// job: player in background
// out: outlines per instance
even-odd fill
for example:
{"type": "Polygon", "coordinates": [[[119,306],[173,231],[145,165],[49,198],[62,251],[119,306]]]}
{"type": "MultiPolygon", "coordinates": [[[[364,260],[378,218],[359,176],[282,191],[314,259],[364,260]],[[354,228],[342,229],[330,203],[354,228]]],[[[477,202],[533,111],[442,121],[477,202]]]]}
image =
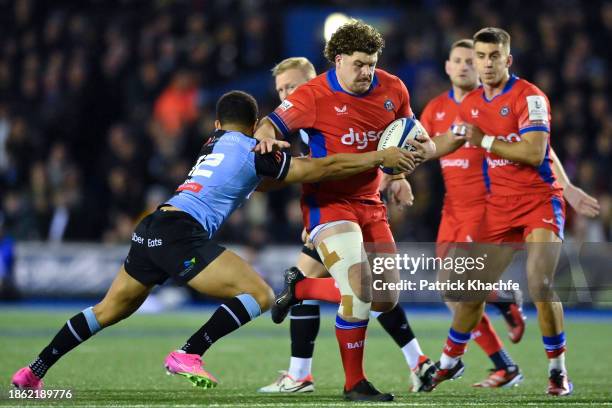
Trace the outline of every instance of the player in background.
{"type": "MultiPolygon", "coordinates": [[[[453,124],[459,124],[459,104],[467,93],[477,88],[479,84],[474,66],[473,43],[472,39],[464,39],[453,43],[445,68],[452,85],[451,90],[436,97],[426,106],[421,117],[421,122],[431,136],[437,148],[436,155],[440,160],[446,191],[437,242],[442,251],[451,243],[475,241],[485,207],[486,186],[482,168],[485,150],[456,139],[449,130],[453,124]]],[[[487,379],[473,385],[483,387],[496,387],[512,385],[517,373],[512,368],[513,364],[485,313],[471,336],[494,362],[495,368],[487,379]]],[[[591,217],[598,214],[598,202],[570,182],[559,160],[551,149],[551,157],[555,174],[563,188],[563,195],[567,202],[580,214],[591,217]]],[[[520,306],[512,302],[500,301],[490,303],[499,308],[510,328],[509,337],[513,343],[519,342],[524,330],[524,322],[520,306]]]]}
{"type": "Polygon", "coordinates": [[[133,234],[130,250],[124,264],[101,302],[71,317],[31,364],[17,371],[12,378],[12,385],[24,389],[42,389],[44,375],[60,358],[99,331],[128,317],[139,308],[155,285],[161,284],[170,277],[208,296],[227,300],[198,331],[193,334],[180,349],[170,353],[165,360],[165,366],[169,373],[182,375],[198,386],[209,388],[217,384],[215,377],[203,369],[201,357],[213,343],[255,318],[268,309],[272,300],[272,290],[243,259],[211,240],[215,233],[234,210],[244,202],[265,176],[290,182],[313,182],[324,179],[354,175],[383,164],[407,171],[414,169],[414,156],[397,148],[357,155],[337,155],[319,159],[292,159],[289,154],[278,152],[262,154],[252,152],[258,141],[252,137],[257,121],[258,110],[255,98],[243,92],[233,91],[222,96],[218,101],[214,133],[203,145],[198,159],[185,182],[177,188],[176,194],[138,224],[133,234]]]}
{"type": "MultiPolygon", "coordinates": [[[[285,144],[275,138],[285,136],[299,129],[305,129],[309,135],[309,143],[312,157],[323,157],[344,152],[368,152],[376,149],[380,133],[395,119],[413,116],[406,87],[398,78],[375,67],[384,44],[382,37],[374,28],[360,21],[352,21],[338,28],[326,45],[325,55],[333,68],[298,88],[283,101],[281,105],[264,120],[255,135],[261,141],[257,149],[264,152],[275,146],[285,144]]],[[[363,367],[364,340],[371,310],[382,312],[390,311],[397,303],[397,292],[372,293],[372,274],[364,250],[364,243],[373,243],[376,253],[387,254],[395,252],[395,244],[387,221],[386,210],[378,190],[383,176],[379,168],[347,179],[340,183],[328,182],[304,185],[302,200],[304,223],[321,259],[340,289],[341,301],[336,320],[336,333],[345,374],[344,395],[346,399],[356,401],[391,401],[394,395],[379,392],[366,378],[363,367]]],[[[275,322],[281,322],[297,299],[325,299],[327,294],[336,301],[338,289],[334,285],[317,282],[327,280],[306,278],[297,270],[288,270],[285,275],[285,288],[277,298],[272,309],[272,317],[275,322]]],[[[392,197],[404,194],[408,187],[402,175],[389,182],[392,197]]],[[[412,143],[423,151],[423,160],[431,156],[435,147],[428,137],[412,143]]],[[[382,276],[382,281],[397,282],[400,278],[396,269],[382,276]]]]}
{"type": "MultiPolygon", "coordinates": [[[[485,208],[485,197],[487,192],[483,172],[484,149],[454,140],[452,135],[447,135],[452,125],[458,123],[459,105],[467,94],[478,87],[478,78],[473,64],[474,58],[472,39],[462,39],[452,44],[448,59],[445,64],[445,72],[449,77],[452,87],[429,102],[424,109],[420,120],[436,145],[436,153],[435,157],[439,157],[445,188],[445,193],[442,214],[437,239],[438,256],[450,256],[452,244],[460,242],[470,242],[475,239],[485,208]],[[451,153],[450,151],[458,144],[462,145],[451,153]]],[[[472,332],[472,338],[488,356],[494,365],[489,376],[472,386],[490,388],[518,385],[524,379],[519,369],[505,349],[487,314],[483,313],[482,319],[472,332]]],[[[511,340],[515,343],[519,341],[524,331],[524,320],[520,306],[515,303],[497,302],[498,306],[509,323],[511,340]]],[[[455,302],[446,301],[449,308],[454,311],[455,302]]]]}
{"type": "MultiPolygon", "coordinates": [[[[312,375],[312,358],[316,339],[320,325],[320,312],[317,300],[306,300],[292,307],[289,313],[291,344],[291,357],[288,371],[280,371],[280,375],[275,382],[259,389],[259,392],[272,393],[310,392],[314,390],[314,381],[312,375]]],[[[401,306],[397,304],[391,311],[383,313],[375,312],[370,312],[371,316],[375,317],[400,347],[410,369],[412,386],[411,391],[418,391],[422,384],[418,375],[420,363],[429,359],[424,355],[401,306]]],[[[283,60],[271,70],[275,80],[275,87],[281,102],[301,85],[316,77],[315,68],[309,60],[303,57],[294,57],[283,60]]],[[[305,242],[302,251],[297,260],[295,266],[304,275],[311,278],[327,278],[329,274],[316,251],[310,242],[305,242]]],[[[299,130],[303,142],[308,144],[308,136],[305,131],[299,130]]]]}
{"type": "MultiPolygon", "coordinates": [[[[550,106],[546,95],[533,84],[510,74],[509,69],[512,63],[509,34],[500,28],[485,28],[474,34],[475,67],[483,86],[466,95],[459,108],[459,117],[466,123],[463,141],[485,149],[490,192],[486,200],[486,209],[477,238],[478,242],[495,244],[526,242],[527,252],[526,268],[530,293],[538,311],[538,320],[546,353],[549,360],[549,382],[547,393],[554,396],[570,395],[574,386],[568,378],[565,362],[566,341],[563,325],[563,312],[561,303],[556,301],[552,287],[554,272],[559,258],[564,226],[565,206],[562,193],[563,187],[557,181],[557,175],[568,181],[559,165],[554,171],[550,143],[550,106]]],[[[440,382],[460,376],[465,369],[461,360],[471,333],[481,320],[484,307],[484,300],[457,302],[449,335],[432,379],[432,389],[440,382]]],[[[477,244],[475,255],[488,254],[489,276],[482,276],[488,282],[496,280],[510,263],[514,254],[514,247],[477,244]]],[[[598,203],[583,196],[583,205],[595,214],[598,210],[598,203]]]]}

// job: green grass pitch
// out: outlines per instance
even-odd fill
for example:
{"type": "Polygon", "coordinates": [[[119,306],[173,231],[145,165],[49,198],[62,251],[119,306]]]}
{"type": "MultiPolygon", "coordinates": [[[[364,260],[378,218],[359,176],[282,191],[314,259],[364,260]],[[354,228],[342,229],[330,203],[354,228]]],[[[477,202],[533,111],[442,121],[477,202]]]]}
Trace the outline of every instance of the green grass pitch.
{"type": "MultiPolygon", "coordinates": [[[[182,377],[165,375],[162,365],[165,355],[174,348],[181,346],[186,338],[207,319],[209,313],[194,311],[156,315],[136,315],[114,327],[105,330],[58,362],[45,377],[46,389],[72,389],[73,399],[34,401],[9,399],[10,377],[15,370],[31,361],[61,325],[78,310],[63,309],[51,312],[2,308],[0,312],[0,406],[46,406],[71,407],[100,406],[142,407],[163,406],[192,407],[332,407],[353,405],[341,399],[343,375],[333,328],[333,314],[324,314],[315,352],[313,368],[316,384],[315,393],[295,395],[261,395],[255,390],[275,379],[277,370],[287,369],[289,353],[288,324],[277,326],[265,315],[215,344],[205,357],[207,368],[222,381],[215,390],[196,389],[182,377]]],[[[546,362],[535,320],[531,318],[523,341],[517,345],[506,344],[508,349],[525,374],[525,381],[517,388],[492,390],[471,388],[470,384],[484,377],[491,364],[475,344],[471,344],[465,359],[467,370],[463,379],[443,384],[431,394],[412,394],[408,392],[409,374],[401,352],[376,321],[371,321],[366,351],[366,367],[369,378],[380,390],[395,392],[396,402],[377,405],[390,406],[428,406],[451,407],[474,406],[492,407],[519,406],[612,406],[612,378],[610,374],[612,326],[610,320],[568,319],[567,328],[569,350],[567,364],[575,386],[575,395],[561,399],[548,397],[544,394],[546,383],[546,362]]],[[[420,340],[423,350],[433,358],[438,358],[449,324],[448,315],[409,314],[409,318],[420,340]]],[[[495,318],[495,324],[500,333],[505,333],[502,320],[495,318]]]]}

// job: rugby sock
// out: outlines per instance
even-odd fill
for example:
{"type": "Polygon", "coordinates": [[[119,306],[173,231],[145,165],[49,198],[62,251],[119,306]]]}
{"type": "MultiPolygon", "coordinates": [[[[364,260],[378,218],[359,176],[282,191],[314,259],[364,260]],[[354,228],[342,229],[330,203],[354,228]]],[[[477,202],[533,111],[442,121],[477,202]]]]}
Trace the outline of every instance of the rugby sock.
{"type": "Polygon", "coordinates": [[[368,320],[353,322],[346,321],[339,316],[336,316],[336,335],[340,350],[341,357],[345,375],[345,381],[344,390],[350,390],[360,381],[366,378],[363,369],[363,363],[365,340],[368,320]]]}
{"type": "Polygon", "coordinates": [[[470,333],[462,333],[450,328],[448,337],[440,359],[440,369],[449,369],[455,366],[460,358],[465,352],[466,348],[471,336],[470,333]]]}
{"type": "Polygon", "coordinates": [[[549,370],[556,369],[566,372],[565,361],[566,341],[565,334],[566,333],[562,332],[555,336],[544,336],[542,337],[548,359],[549,359],[549,370]]]}
{"type": "Polygon", "coordinates": [[[292,356],[290,360],[290,364],[289,368],[288,373],[291,378],[295,380],[301,380],[308,376],[311,372],[312,364],[312,358],[301,358],[292,356]]]}
{"type": "Polygon", "coordinates": [[[335,282],[334,278],[305,278],[297,283],[295,287],[295,294],[297,299],[302,300],[314,299],[334,303],[340,303],[341,297],[340,292],[335,282]]]}
{"type": "Polygon", "coordinates": [[[247,323],[261,314],[261,310],[259,305],[252,295],[248,294],[241,294],[231,299],[217,308],[209,320],[196,332],[190,337],[181,349],[189,354],[196,354],[203,355],[213,343],[247,323]]]}
{"type": "Polygon", "coordinates": [[[376,317],[384,329],[393,339],[401,349],[407,362],[412,370],[418,365],[419,358],[423,353],[407,320],[405,313],[400,305],[398,304],[388,312],[382,313],[371,312],[371,315],[377,314],[376,317]]]}
{"type": "Polygon", "coordinates": [[[305,303],[299,305],[293,306],[290,312],[291,357],[289,369],[289,375],[296,380],[301,379],[310,374],[315,341],[319,331],[320,323],[320,312],[318,304],[312,304],[317,301],[305,301],[305,303]]]}
{"type": "Polygon", "coordinates": [[[504,369],[516,365],[503,347],[501,340],[498,336],[487,315],[483,313],[483,317],[476,327],[472,332],[472,337],[474,340],[490,358],[494,364],[497,370],[504,369]]]}
{"type": "Polygon", "coordinates": [[[64,355],[81,343],[88,339],[97,332],[101,330],[101,327],[95,316],[92,306],[70,318],[55,336],[49,344],[44,348],[36,359],[29,366],[30,368],[38,378],[43,378],[49,368],[59,360],[64,355]]]}

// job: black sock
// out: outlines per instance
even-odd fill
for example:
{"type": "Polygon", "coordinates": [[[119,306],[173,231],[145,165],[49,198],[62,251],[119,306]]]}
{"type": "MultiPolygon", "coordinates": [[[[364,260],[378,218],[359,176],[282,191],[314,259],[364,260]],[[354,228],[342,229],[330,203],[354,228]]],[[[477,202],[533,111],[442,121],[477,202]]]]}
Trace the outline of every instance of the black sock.
{"type": "Polygon", "coordinates": [[[516,366],[515,362],[512,359],[503,348],[501,350],[488,356],[494,364],[496,370],[505,369],[510,368],[508,367],[516,366]]]}
{"type": "Polygon", "coordinates": [[[319,305],[306,304],[306,305],[301,304],[293,306],[290,312],[291,356],[301,358],[312,358],[314,349],[315,341],[319,331],[320,325],[320,310],[319,305]]]}
{"type": "Polygon", "coordinates": [[[401,348],[415,338],[415,336],[408,322],[403,308],[398,303],[393,309],[378,316],[378,320],[382,326],[398,345],[401,348]]]}
{"type": "Polygon", "coordinates": [[[217,308],[209,320],[196,332],[190,337],[182,348],[186,353],[203,355],[206,350],[217,340],[234,331],[251,320],[249,312],[241,300],[237,297],[231,299],[217,308]]]}
{"type": "Polygon", "coordinates": [[[69,319],[52,340],[41,352],[35,361],[30,364],[29,366],[37,377],[42,378],[50,367],[54,364],[64,355],[81,343],[88,339],[101,329],[93,314],[93,311],[89,308],[69,319]],[[86,313],[89,317],[89,324],[86,315],[86,313]]]}

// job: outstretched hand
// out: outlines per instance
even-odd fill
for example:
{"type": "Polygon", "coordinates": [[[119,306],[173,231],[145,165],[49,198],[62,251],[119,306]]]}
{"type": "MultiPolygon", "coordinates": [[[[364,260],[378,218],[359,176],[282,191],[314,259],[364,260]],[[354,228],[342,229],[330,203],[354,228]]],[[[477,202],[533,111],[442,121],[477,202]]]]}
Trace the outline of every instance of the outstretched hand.
{"type": "Polygon", "coordinates": [[[281,150],[290,147],[290,143],[284,141],[271,138],[263,138],[253,149],[254,152],[262,154],[270,153],[272,152],[281,150]]]}
{"type": "Polygon", "coordinates": [[[583,190],[571,184],[564,189],[564,197],[572,208],[579,214],[592,218],[598,216],[600,212],[600,206],[598,200],[584,192],[583,190]]]}

